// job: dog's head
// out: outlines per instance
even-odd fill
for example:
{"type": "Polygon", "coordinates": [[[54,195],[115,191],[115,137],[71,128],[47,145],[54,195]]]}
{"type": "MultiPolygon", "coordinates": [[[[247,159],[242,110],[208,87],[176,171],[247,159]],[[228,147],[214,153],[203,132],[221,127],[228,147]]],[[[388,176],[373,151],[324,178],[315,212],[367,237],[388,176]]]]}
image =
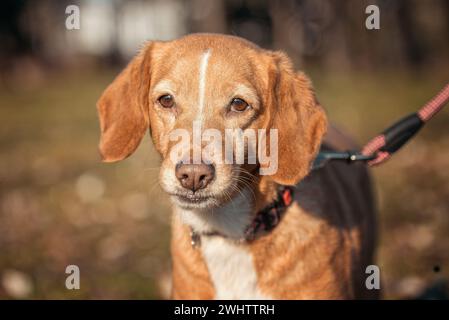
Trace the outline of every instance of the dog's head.
{"type": "Polygon", "coordinates": [[[318,149],[326,127],[326,118],[321,108],[317,103],[310,83],[304,74],[295,72],[289,59],[283,53],[264,50],[240,38],[229,36],[204,34],[187,36],[170,42],[149,42],[105,91],[97,104],[101,128],[100,151],[104,161],[111,162],[124,159],[134,152],[146,132],[150,131],[156,149],[161,155],[163,160],[160,172],[160,184],[179,206],[189,208],[205,208],[220,205],[229,200],[245,186],[256,180],[262,167],[275,167],[268,177],[278,184],[294,185],[308,173],[311,162],[318,149]],[[229,131],[243,133],[243,147],[246,161],[229,161],[228,157],[236,153],[237,143],[228,144],[229,131]],[[255,136],[258,143],[255,158],[250,161],[248,155],[253,147],[248,141],[255,136]],[[261,150],[277,157],[267,162],[261,160],[261,150]],[[201,147],[213,146],[209,151],[197,153],[198,141],[201,147]],[[276,128],[274,136],[266,132],[276,128]],[[195,138],[199,131],[200,140],[195,138]]]}

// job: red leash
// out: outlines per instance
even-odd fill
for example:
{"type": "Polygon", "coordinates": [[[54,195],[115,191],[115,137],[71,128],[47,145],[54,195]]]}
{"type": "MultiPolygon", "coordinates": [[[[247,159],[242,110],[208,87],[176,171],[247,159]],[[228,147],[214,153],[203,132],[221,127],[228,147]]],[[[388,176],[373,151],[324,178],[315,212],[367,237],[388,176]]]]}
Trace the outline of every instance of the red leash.
{"type": "Polygon", "coordinates": [[[323,151],[319,153],[313,164],[313,169],[321,167],[329,160],[345,160],[349,162],[360,161],[367,161],[368,165],[372,166],[381,164],[391,157],[391,155],[399,149],[422,128],[424,124],[443,108],[449,100],[449,84],[447,84],[438,94],[417,112],[403,118],[394,124],[379,135],[368,142],[363,148],[361,153],[349,151],[345,152],[335,152],[323,151]]]}

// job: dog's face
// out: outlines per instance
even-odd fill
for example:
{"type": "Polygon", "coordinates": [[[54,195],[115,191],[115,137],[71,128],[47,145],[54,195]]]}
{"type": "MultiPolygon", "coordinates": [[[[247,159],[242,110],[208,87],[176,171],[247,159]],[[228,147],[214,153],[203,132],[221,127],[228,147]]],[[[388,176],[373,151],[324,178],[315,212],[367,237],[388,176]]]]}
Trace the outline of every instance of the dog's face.
{"type": "MultiPolygon", "coordinates": [[[[226,149],[228,133],[238,129],[245,133],[252,131],[256,134],[262,130],[277,129],[277,148],[276,171],[268,177],[278,183],[294,184],[306,174],[319,145],[326,126],[325,116],[316,102],[308,80],[301,74],[295,73],[285,55],[260,49],[247,41],[235,37],[215,35],[192,35],[170,42],[154,42],[147,44],[141,52],[105,91],[98,104],[102,135],[100,145],[100,151],[105,161],[117,161],[129,156],[137,147],[145,132],[149,129],[156,148],[163,158],[160,173],[160,184],[178,206],[186,208],[207,208],[220,205],[229,200],[244,187],[248,187],[258,179],[258,168],[269,164],[261,163],[258,152],[254,161],[248,161],[248,149],[252,148],[247,139],[242,139],[246,157],[244,163],[225,160],[235,155],[238,142],[234,140],[230,148],[226,149]],[[209,153],[201,151],[198,159],[197,147],[207,149],[206,144],[213,147],[209,153]],[[179,147],[182,134],[187,135],[187,143],[179,147]],[[200,133],[199,140],[194,137],[200,133]],[[208,130],[207,138],[203,135],[208,130]]],[[[274,146],[267,147],[271,136],[266,134],[268,140],[256,146],[267,151],[274,146]]]]}

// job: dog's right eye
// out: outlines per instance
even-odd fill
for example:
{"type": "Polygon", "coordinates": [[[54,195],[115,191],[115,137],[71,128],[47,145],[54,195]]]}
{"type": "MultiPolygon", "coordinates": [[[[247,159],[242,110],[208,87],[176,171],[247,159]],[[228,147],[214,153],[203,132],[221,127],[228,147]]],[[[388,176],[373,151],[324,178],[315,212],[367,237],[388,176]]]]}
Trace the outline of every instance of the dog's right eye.
{"type": "Polygon", "coordinates": [[[174,99],[172,95],[166,94],[168,95],[164,95],[158,98],[158,101],[161,106],[165,108],[172,108],[174,105],[174,99]]]}
{"type": "Polygon", "coordinates": [[[249,108],[249,104],[244,100],[239,98],[233,98],[230,104],[231,108],[232,111],[237,112],[242,112],[248,109],[249,108]]]}

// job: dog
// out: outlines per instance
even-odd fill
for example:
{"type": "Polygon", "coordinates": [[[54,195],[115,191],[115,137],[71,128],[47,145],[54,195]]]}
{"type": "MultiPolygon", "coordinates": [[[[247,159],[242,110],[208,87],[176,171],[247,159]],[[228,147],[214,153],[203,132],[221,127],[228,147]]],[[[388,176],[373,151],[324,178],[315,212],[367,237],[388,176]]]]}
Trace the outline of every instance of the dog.
{"type": "Polygon", "coordinates": [[[377,298],[379,293],[366,287],[366,267],[373,263],[376,231],[375,208],[369,175],[364,165],[340,162],[330,163],[318,170],[311,171],[311,164],[320,149],[347,150],[356,148],[352,140],[328,124],[325,112],[318,102],[310,81],[304,73],[295,71],[288,56],[282,52],[265,50],[246,40],[233,36],[213,34],[193,34],[168,42],[153,41],[146,43],[139,53],[106,89],[97,103],[101,133],[99,148],[103,161],[112,162],[124,159],[134,152],[148,130],[162,160],[159,181],[162,188],[171,198],[173,206],[171,252],[172,256],[172,299],[360,299],[377,298]],[[200,123],[202,129],[211,128],[222,134],[226,129],[257,130],[276,129],[278,152],[276,172],[262,176],[260,158],[253,163],[233,163],[206,161],[191,163],[191,149],[175,161],[170,155],[177,144],[169,138],[171,132],[180,129],[192,133],[192,122],[200,123]]]}

